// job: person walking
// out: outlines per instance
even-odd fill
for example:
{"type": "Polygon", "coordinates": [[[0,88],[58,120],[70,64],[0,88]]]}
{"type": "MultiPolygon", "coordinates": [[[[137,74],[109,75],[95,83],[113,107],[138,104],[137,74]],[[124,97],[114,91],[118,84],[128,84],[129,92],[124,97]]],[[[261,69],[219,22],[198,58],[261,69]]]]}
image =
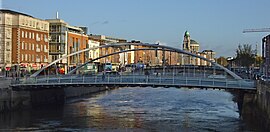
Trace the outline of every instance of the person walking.
{"type": "Polygon", "coordinates": [[[102,81],[106,80],[105,79],[105,73],[103,71],[102,77],[102,81]]]}

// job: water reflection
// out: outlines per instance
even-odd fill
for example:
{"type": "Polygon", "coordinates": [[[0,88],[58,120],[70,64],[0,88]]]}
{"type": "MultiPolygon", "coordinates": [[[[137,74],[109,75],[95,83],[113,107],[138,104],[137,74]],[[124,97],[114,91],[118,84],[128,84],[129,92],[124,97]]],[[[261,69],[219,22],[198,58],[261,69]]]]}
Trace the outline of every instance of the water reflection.
{"type": "Polygon", "coordinates": [[[257,130],[248,128],[248,126],[239,119],[239,115],[236,103],[232,101],[232,94],[223,91],[213,90],[206,90],[166,88],[152,88],[148,87],[142,88],[134,87],[132,88],[123,88],[102,93],[83,98],[70,100],[68,103],[63,106],[57,107],[58,106],[26,110],[9,113],[1,116],[0,125],[1,130],[10,130],[15,131],[26,130],[33,131],[37,130],[70,131],[242,131],[257,130]]]}

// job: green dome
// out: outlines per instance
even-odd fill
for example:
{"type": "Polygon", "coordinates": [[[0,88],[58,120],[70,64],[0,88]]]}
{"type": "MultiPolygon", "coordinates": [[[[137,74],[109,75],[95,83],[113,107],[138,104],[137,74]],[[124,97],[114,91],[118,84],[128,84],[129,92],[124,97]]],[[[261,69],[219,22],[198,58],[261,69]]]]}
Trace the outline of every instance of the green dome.
{"type": "Polygon", "coordinates": [[[185,36],[190,36],[190,35],[188,31],[186,31],[185,34],[185,36]]]}

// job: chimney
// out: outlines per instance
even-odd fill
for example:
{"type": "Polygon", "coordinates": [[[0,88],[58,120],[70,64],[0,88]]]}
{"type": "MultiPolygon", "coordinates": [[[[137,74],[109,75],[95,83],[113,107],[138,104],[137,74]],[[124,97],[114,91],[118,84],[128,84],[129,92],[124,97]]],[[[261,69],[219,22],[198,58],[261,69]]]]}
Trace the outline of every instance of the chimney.
{"type": "Polygon", "coordinates": [[[58,10],[56,13],[56,19],[59,19],[58,14],[58,10]]]}

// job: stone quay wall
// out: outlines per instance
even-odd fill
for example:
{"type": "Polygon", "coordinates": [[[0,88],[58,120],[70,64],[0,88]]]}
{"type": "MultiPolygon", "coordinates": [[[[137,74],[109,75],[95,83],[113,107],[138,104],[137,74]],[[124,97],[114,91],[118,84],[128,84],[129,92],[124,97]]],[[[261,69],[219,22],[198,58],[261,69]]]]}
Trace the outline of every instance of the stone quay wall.
{"type": "Polygon", "coordinates": [[[267,83],[267,82],[258,81],[257,84],[257,92],[255,100],[258,106],[269,120],[270,120],[270,82],[267,83]]]}
{"type": "MultiPolygon", "coordinates": [[[[111,89],[104,86],[100,87],[90,86],[79,86],[73,87],[69,86],[65,87],[54,87],[46,89],[44,89],[29,91],[12,91],[11,86],[10,88],[11,79],[1,78],[0,79],[0,112],[16,110],[16,109],[23,108],[34,107],[42,105],[53,104],[63,104],[67,99],[95,93],[111,89]]],[[[37,88],[38,89],[38,85],[37,88]]]]}

